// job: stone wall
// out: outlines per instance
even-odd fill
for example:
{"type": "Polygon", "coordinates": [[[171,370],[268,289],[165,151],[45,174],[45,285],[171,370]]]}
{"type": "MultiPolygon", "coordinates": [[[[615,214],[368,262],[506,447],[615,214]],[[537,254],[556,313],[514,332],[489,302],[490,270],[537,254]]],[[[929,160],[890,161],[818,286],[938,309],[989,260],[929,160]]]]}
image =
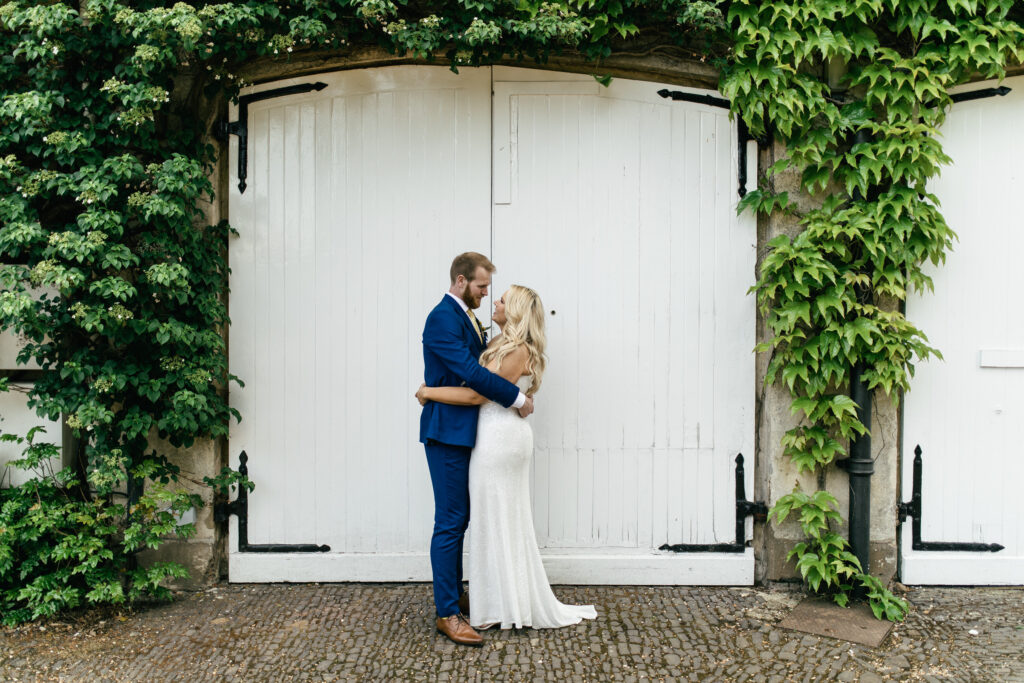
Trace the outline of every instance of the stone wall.
{"type": "MultiPolygon", "coordinates": [[[[194,521],[196,534],[186,541],[170,536],[158,549],[139,552],[139,560],[143,565],[157,561],[173,561],[187,568],[190,577],[168,583],[174,588],[193,589],[211,585],[227,575],[227,525],[214,522],[214,491],[202,481],[217,474],[228,463],[226,440],[199,440],[192,447],[179,449],[157,438],[155,429],[150,436],[150,445],[168,457],[171,463],[179,467],[179,486],[201,497],[204,505],[183,518],[183,522],[194,521]]],[[[216,133],[217,124],[227,118],[227,101],[220,93],[207,94],[201,72],[182,73],[176,80],[171,94],[172,102],[168,125],[174,129],[182,117],[198,115],[207,133],[205,141],[216,149],[217,160],[210,169],[210,180],[216,192],[216,197],[206,199],[201,206],[203,214],[199,227],[216,224],[228,218],[228,195],[227,146],[216,133]]],[[[229,330],[223,331],[226,342],[229,330]]]]}

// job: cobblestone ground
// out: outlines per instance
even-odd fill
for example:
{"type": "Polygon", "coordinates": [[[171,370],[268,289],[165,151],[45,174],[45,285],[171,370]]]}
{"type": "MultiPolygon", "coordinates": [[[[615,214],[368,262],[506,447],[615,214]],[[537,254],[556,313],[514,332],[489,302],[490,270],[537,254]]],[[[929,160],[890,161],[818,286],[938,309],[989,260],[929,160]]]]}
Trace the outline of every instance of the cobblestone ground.
{"type": "Polygon", "coordinates": [[[909,589],[912,612],[878,649],[781,629],[775,626],[802,597],[795,588],[591,587],[556,587],[562,601],[597,604],[599,620],[559,630],[488,631],[482,649],[457,647],[433,631],[430,587],[423,584],[384,585],[331,584],[327,585],[223,585],[200,593],[182,594],[174,603],[143,608],[132,613],[88,612],[64,621],[0,631],[0,680],[129,681],[272,681],[287,680],[574,681],[701,680],[736,681],[862,681],[901,680],[1024,681],[1024,589],[909,589]]]}

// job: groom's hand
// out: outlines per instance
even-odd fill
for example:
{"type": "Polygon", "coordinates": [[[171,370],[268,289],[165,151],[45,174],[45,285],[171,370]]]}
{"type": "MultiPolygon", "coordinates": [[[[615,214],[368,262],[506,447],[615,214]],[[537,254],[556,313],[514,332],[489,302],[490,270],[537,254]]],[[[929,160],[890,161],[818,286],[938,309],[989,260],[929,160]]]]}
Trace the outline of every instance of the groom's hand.
{"type": "Polygon", "coordinates": [[[534,402],[532,397],[528,396],[523,406],[518,409],[518,411],[521,417],[524,418],[530,415],[534,410],[534,402]]]}

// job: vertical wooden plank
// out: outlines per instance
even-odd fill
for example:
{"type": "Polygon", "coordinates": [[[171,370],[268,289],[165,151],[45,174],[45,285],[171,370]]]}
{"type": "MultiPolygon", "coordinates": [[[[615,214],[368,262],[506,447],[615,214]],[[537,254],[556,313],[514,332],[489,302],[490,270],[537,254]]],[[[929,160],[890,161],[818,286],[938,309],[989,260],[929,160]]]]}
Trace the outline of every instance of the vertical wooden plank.
{"type": "Polygon", "coordinates": [[[733,540],[727,535],[722,539],[716,538],[715,532],[713,499],[718,491],[724,493],[721,488],[714,488],[714,453],[712,449],[704,448],[694,453],[695,475],[695,480],[706,484],[698,487],[693,492],[695,500],[695,511],[691,537],[695,543],[708,543],[733,540]]]}
{"type": "MultiPolygon", "coordinates": [[[[429,205],[428,196],[430,173],[406,189],[408,228],[404,261],[408,264],[409,300],[406,311],[407,346],[406,362],[414,390],[423,380],[422,332],[426,314],[443,294],[446,273],[436,270],[443,264],[436,244],[425,244],[411,237],[426,229],[420,210],[429,205]]],[[[418,441],[420,406],[415,400],[404,403],[407,442],[406,459],[408,470],[408,509],[406,513],[409,538],[403,549],[410,551],[428,548],[433,518],[432,491],[423,447],[418,441]]],[[[417,113],[425,110],[425,93],[413,91],[408,93],[408,117],[409,138],[413,139],[427,133],[417,113]]],[[[409,164],[415,168],[426,168],[427,148],[423,145],[409,145],[409,164]]]]}
{"type": "Polygon", "coordinates": [[[664,450],[670,443],[671,422],[680,418],[679,412],[672,407],[671,396],[678,379],[680,347],[676,344],[678,332],[681,328],[681,319],[671,314],[672,308],[681,296],[673,284],[679,276],[680,264],[675,260],[682,237],[680,228],[683,207],[677,207],[673,198],[681,189],[676,154],[682,152],[682,131],[677,129],[677,120],[670,107],[662,105],[657,108],[661,124],[659,136],[650,136],[651,144],[662,150],[658,163],[652,166],[651,175],[644,184],[660,208],[648,224],[651,230],[649,261],[656,272],[665,273],[667,283],[658,295],[646,297],[645,301],[650,307],[653,323],[645,357],[649,357],[652,367],[652,423],[651,448],[664,450]]]}
{"type": "MultiPolygon", "coordinates": [[[[578,329],[576,333],[579,363],[578,382],[577,443],[596,449],[608,448],[607,406],[588,399],[600,395],[606,387],[613,386],[614,380],[604,361],[607,353],[607,341],[601,344],[586,343],[586,340],[606,339],[611,332],[606,324],[609,278],[604,278],[606,258],[597,233],[599,225],[608,212],[609,198],[598,188],[584,189],[587,184],[598,183],[607,162],[607,153],[597,155],[591,160],[595,165],[588,169],[579,168],[581,200],[591,207],[587,221],[579,224],[576,229],[579,236],[578,329]]],[[[609,102],[599,98],[594,105],[594,128],[596,141],[610,140],[609,102]]],[[[595,459],[595,481],[601,475],[595,459]]],[[[615,397],[607,397],[607,401],[616,402],[615,397]]]]}
{"type": "Polygon", "coordinates": [[[609,482],[609,450],[605,448],[594,449],[594,481],[593,532],[595,543],[598,547],[608,546],[610,521],[609,497],[617,493],[617,482],[609,482]]]}
{"type": "Polygon", "coordinates": [[[623,545],[622,531],[624,519],[626,515],[626,498],[624,469],[625,465],[624,451],[618,443],[607,447],[606,475],[605,479],[607,488],[603,506],[606,512],[606,518],[603,525],[606,531],[604,535],[606,545],[615,546],[623,545]]]}
{"type": "Polygon", "coordinates": [[[705,448],[713,446],[713,431],[714,385],[713,381],[714,345],[714,274],[715,238],[717,211],[718,189],[722,184],[723,176],[718,167],[718,150],[721,146],[716,125],[718,114],[704,111],[700,118],[700,195],[701,217],[699,229],[699,296],[697,326],[698,342],[697,360],[697,397],[693,407],[696,429],[695,437],[697,447],[705,448]]]}
{"type": "Polygon", "coordinates": [[[668,484],[670,480],[669,462],[666,449],[662,448],[655,448],[652,452],[651,499],[651,525],[652,547],[657,547],[665,543],[679,542],[670,539],[675,538],[671,528],[670,519],[673,512],[670,508],[670,502],[674,497],[670,496],[668,484]]]}
{"type": "MultiPolygon", "coordinates": [[[[402,278],[373,276],[378,285],[375,300],[375,341],[372,352],[376,359],[376,409],[374,417],[381,462],[375,473],[377,528],[376,548],[391,549],[400,544],[402,508],[405,502],[404,468],[400,468],[397,459],[404,447],[394,427],[397,406],[407,403],[402,391],[401,367],[395,362],[395,350],[392,344],[382,343],[386,339],[399,339],[403,330],[394,324],[400,319],[393,314],[400,295],[395,286],[402,278]]],[[[408,187],[411,183],[406,132],[400,92],[383,92],[378,96],[377,109],[378,146],[375,153],[380,160],[378,189],[388,187],[382,182],[385,177],[400,187],[408,187]]],[[[370,263],[380,264],[396,261],[396,227],[405,220],[400,212],[402,201],[385,190],[375,192],[375,216],[377,224],[373,250],[369,256],[370,263]]]]}
{"type": "Polygon", "coordinates": [[[315,284],[315,190],[317,141],[315,108],[311,101],[294,107],[296,143],[289,151],[296,156],[294,161],[295,189],[289,215],[295,226],[292,236],[296,255],[288,265],[295,299],[289,299],[289,308],[296,316],[289,326],[290,337],[287,352],[295,360],[288,387],[288,403],[295,407],[294,421],[289,424],[292,431],[290,465],[296,470],[292,490],[296,503],[290,507],[292,513],[288,526],[288,542],[296,542],[316,536],[316,487],[309,473],[315,471],[316,463],[314,405],[312,399],[315,391],[316,371],[314,364],[316,321],[314,302],[318,294],[315,284]]]}
{"type": "Polygon", "coordinates": [[[576,487],[578,491],[577,510],[577,526],[574,536],[575,544],[579,546],[591,546],[594,542],[594,507],[601,503],[594,498],[594,452],[589,449],[577,449],[579,466],[579,480],[576,487]]]}
{"type": "MultiPolygon", "coordinates": [[[[670,174],[670,148],[664,140],[671,140],[671,119],[669,109],[662,105],[648,105],[642,109],[641,133],[639,137],[640,156],[638,253],[639,279],[657,281],[659,277],[670,278],[672,274],[668,257],[672,222],[669,180],[670,174]]],[[[636,413],[633,430],[626,441],[650,448],[654,448],[667,418],[665,369],[668,350],[664,345],[667,314],[666,297],[639,287],[636,296],[637,321],[636,338],[637,359],[635,391],[645,404],[636,413]]]]}
{"type": "MultiPolygon", "coordinates": [[[[280,398],[283,422],[278,453],[284,453],[290,461],[303,458],[298,453],[298,430],[293,430],[292,425],[301,425],[303,421],[298,393],[301,389],[301,344],[303,333],[301,303],[302,293],[301,286],[301,168],[299,107],[293,104],[283,106],[282,148],[283,166],[280,202],[281,210],[279,227],[282,247],[281,288],[276,294],[282,314],[280,318],[281,336],[279,351],[282,363],[280,398]]],[[[305,527],[306,519],[299,512],[304,506],[290,504],[279,507],[281,527],[276,537],[291,540],[289,534],[305,527]]],[[[289,467],[282,477],[282,493],[284,500],[295,501],[308,495],[300,470],[289,467]]]]}
{"type": "Polygon", "coordinates": [[[689,542],[688,530],[683,524],[688,521],[685,512],[685,506],[690,498],[684,488],[684,483],[688,481],[685,474],[686,468],[686,452],[679,449],[664,449],[666,463],[665,492],[667,515],[667,536],[669,545],[689,542]]]}
{"type": "MultiPolygon", "coordinates": [[[[267,381],[265,385],[266,407],[259,412],[266,417],[262,453],[251,454],[250,471],[262,478],[263,472],[271,463],[271,454],[286,452],[286,418],[282,399],[285,394],[286,359],[284,327],[287,323],[284,301],[286,244],[286,211],[283,185],[286,180],[284,142],[286,126],[283,107],[270,109],[268,122],[267,251],[267,268],[264,315],[267,344],[264,348],[262,363],[267,369],[267,381]]],[[[264,511],[265,519],[250,519],[250,542],[264,543],[281,538],[285,531],[282,510],[261,506],[253,506],[264,511]]],[[[261,494],[268,500],[287,500],[289,478],[286,472],[279,477],[266,478],[261,494]]]]}
{"type": "Polygon", "coordinates": [[[347,372],[346,384],[339,388],[343,396],[345,437],[340,444],[346,464],[345,495],[345,552],[363,551],[359,530],[363,521],[360,512],[364,502],[360,494],[366,487],[366,458],[356,455],[362,450],[361,429],[363,418],[359,392],[363,379],[363,363],[360,340],[367,335],[363,332],[365,323],[359,315],[363,293],[362,256],[364,234],[363,217],[363,182],[372,182],[372,160],[364,165],[364,159],[371,144],[363,145],[366,101],[374,99],[372,95],[354,95],[346,99],[345,162],[346,176],[349,180],[343,211],[346,239],[343,270],[345,277],[343,296],[346,325],[343,347],[347,372]]]}
{"type": "Polygon", "coordinates": [[[357,231],[351,226],[352,208],[362,175],[359,170],[360,149],[352,144],[351,126],[355,123],[352,117],[355,110],[352,97],[336,97],[334,101],[332,113],[334,183],[332,232],[337,246],[335,265],[332,275],[332,293],[330,311],[335,347],[333,355],[335,371],[331,376],[332,412],[334,416],[330,456],[337,464],[333,482],[336,493],[331,513],[336,519],[336,539],[331,548],[342,553],[349,547],[348,531],[350,527],[349,498],[354,465],[349,462],[346,438],[351,433],[352,421],[358,417],[352,414],[348,388],[355,375],[350,340],[353,333],[348,298],[353,275],[349,267],[357,242],[357,231]],[[337,435],[337,424],[345,431],[344,436],[337,435]]]}
{"type": "Polygon", "coordinates": [[[338,225],[338,191],[345,183],[343,158],[344,104],[342,98],[331,98],[316,102],[316,127],[315,174],[316,208],[314,245],[315,255],[314,311],[316,334],[314,353],[315,477],[317,507],[316,516],[316,541],[337,548],[343,543],[344,531],[343,506],[338,504],[343,498],[344,460],[338,456],[336,424],[339,415],[336,394],[339,373],[343,371],[336,359],[340,341],[336,314],[338,290],[336,279],[344,236],[338,225]]]}
{"type": "Polygon", "coordinates": [[[672,112],[676,120],[673,130],[673,163],[672,184],[682,199],[672,207],[679,207],[679,222],[673,225],[674,234],[671,249],[673,272],[669,289],[671,299],[669,345],[673,351],[669,357],[670,368],[668,405],[670,413],[678,416],[669,422],[669,446],[679,448],[696,446],[695,405],[700,399],[695,395],[698,387],[698,310],[694,303],[698,300],[701,284],[698,258],[699,230],[702,212],[698,190],[699,174],[699,115],[683,110],[672,112]]]}
{"type": "Polygon", "coordinates": [[[654,478],[654,448],[643,448],[639,450],[636,474],[635,489],[637,493],[636,532],[636,548],[654,548],[661,543],[655,544],[654,525],[655,498],[657,494],[657,483],[654,478]]]}
{"type": "Polygon", "coordinates": [[[333,523],[326,500],[331,496],[332,474],[328,446],[331,439],[326,427],[332,420],[329,389],[332,372],[330,355],[331,349],[331,320],[328,314],[332,292],[330,280],[331,262],[331,233],[328,220],[333,208],[330,204],[333,178],[331,163],[333,140],[331,121],[331,99],[313,102],[315,143],[313,154],[313,234],[311,239],[313,252],[311,297],[313,332],[311,363],[314,370],[310,388],[313,422],[311,430],[314,462],[313,493],[316,507],[314,521],[316,542],[331,544],[326,539],[333,536],[331,527],[333,523]]]}
{"type": "Polygon", "coordinates": [[[621,477],[619,483],[622,493],[622,508],[619,519],[619,530],[617,534],[621,546],[628,548],[637,547],[639,532],[638,528],[640,501],[642,495],[638,490],[640,462],[640,456],[636,448],[630,447],[622,450],[620,458],[621,466],[621,477]]]}

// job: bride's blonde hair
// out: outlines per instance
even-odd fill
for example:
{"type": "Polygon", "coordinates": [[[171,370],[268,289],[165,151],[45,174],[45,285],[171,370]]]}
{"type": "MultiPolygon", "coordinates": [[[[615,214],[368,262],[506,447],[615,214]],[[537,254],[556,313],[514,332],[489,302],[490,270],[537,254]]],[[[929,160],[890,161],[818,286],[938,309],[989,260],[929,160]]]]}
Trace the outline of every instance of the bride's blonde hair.
{"type": "Polygon", "coordinates": [[[539,389],[546,364],[545,352],[546,342],[543,304],[536,292],[529,288],[518,285],[511,285],[505,301],[505,311],[506,321],[502,334],[494,338],[481,356],[480,363],[486,365],[496,358],[499,369],[503,358],[521,345],[525,345],[529,354],[526,368],[527,372],[532,374],[532,383],[526,393],[532,397],[539,389]]]}

